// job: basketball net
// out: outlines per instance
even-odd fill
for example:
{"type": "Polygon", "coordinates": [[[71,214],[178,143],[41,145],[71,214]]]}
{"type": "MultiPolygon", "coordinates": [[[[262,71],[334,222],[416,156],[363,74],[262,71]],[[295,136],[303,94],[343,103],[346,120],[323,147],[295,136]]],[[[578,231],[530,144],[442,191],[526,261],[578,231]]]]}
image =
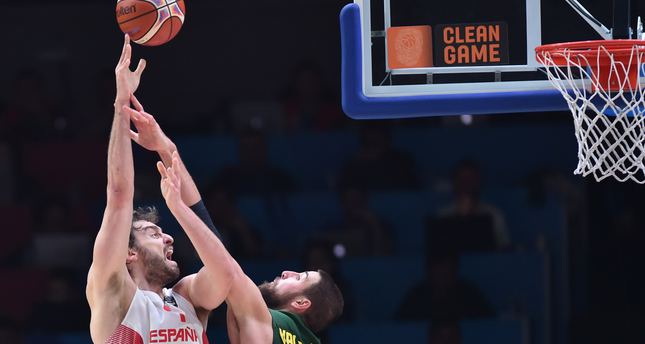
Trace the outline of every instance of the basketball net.
{"type": "Polygon", "coordinates": [[[645,40],[614,40],[612,41],[592,41],[545,45],[536,48],[537,60],[545,66],[544,70],[552,84],[559,90],[566,100],[573,116],[576,136],[578,143],[578,164],[574,173],[584,176],[593,175],[598,182],[610,176],[621,182],[631,180],[645,185],[645,99],[644,95],[645,81],[645,40]]]}

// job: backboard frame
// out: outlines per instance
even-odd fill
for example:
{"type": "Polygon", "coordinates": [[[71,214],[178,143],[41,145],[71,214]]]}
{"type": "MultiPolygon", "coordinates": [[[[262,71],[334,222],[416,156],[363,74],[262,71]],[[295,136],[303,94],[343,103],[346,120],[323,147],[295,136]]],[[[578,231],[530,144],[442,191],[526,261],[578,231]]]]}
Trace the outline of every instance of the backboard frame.
{"type": "MultiPolygon", "coordinates": [[[[444,84],[390,85],[374,86],[372,78],[371,47],[372,43],[370,13],[370,0],[358,0],[343,7],[340,14],[342,59],[341,64],[342,104],[344,112],[350,117],[356,119],[375,119],[459,115],[473,115],[567,110],[568,106],[561,95],[547,80],[444,84]]],[[[532,56],[524,67],[517,67],[526,70],[537,70],[537,66],[530,65],[536,57],[532,56]]],[[[502,66],[486,67],[501,71],[502,66]]],[[[453,67],[460,68],[480,69],[483,67],[453,67]]],[[[540,0],[526,0],[532,3],[540,0]]]]}

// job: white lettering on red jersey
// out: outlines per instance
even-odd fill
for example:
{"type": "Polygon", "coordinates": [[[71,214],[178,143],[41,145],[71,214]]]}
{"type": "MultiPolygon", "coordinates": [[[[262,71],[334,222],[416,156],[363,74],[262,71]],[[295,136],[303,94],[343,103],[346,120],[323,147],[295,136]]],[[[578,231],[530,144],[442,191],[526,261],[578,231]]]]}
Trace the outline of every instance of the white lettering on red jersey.
{"type": "Polygon", "coordinates": [[[194,343],[209,344],[204,327],[197,316],[193,305],[180,295],[172,290],[163,288],[164,300],[155,292],[137,289],[125,317],[119,326],[106,342],[106,344],[152,344],[156,343],[185,344],[194,343]]]}

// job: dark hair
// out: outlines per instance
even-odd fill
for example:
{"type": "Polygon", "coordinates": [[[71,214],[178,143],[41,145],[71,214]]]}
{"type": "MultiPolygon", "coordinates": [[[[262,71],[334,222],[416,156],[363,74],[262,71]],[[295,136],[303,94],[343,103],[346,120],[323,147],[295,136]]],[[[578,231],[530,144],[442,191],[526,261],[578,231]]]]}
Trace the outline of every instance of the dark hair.
{"type": "Polygon", "coordinates": [[[147,221],[152,223],[157,224],[159,220],[159,215],[157,209],[153,206],[148,206],[146,207],[140,207],[136,208],[133,212],[132,220],[132,224],[129,239],[128,248],[132,248],[136,246],[136,240],[135,242],[134,232],[136,229],[133,224],[138,221],[147,221]]]}
{"type": "Polygon", "coordinates": [[[321,278],[319,282],[311,286],[304,292],[304,296],[310,300],[311,304],[310,308],[302,315],[305,322],[312,332],[319,332],[325,329],[328,325],[342,314],[344,306],[344,300],[340,290],[328,273],[322,270],[318,270],[321,278]]]}

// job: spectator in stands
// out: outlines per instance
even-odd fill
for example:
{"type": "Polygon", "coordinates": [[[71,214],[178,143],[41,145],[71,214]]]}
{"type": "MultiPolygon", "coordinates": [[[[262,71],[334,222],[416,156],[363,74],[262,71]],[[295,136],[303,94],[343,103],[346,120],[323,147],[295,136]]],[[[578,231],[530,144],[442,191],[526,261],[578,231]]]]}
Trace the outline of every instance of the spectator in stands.
{"type": "Polygon", "coordinates": [[[267,146],[265,138],[259,131],[248,130],[239,137],[239,164],[226,167],[219,173],[215,180],[214,185],[224,186],[229,191],[235,194],[250,194],[263,195],[293,191],[296,187],[292,177],[279,168],[271,165],[268,160],[267,155],[267,146]]]}
{"type": "Polygon", "coordinates": [[[361,126],[360,133],[360,146],[357,153],[343,166],[339,179],[339,186],[344,187],[354,187],[371,190],[414,189],[420,185],[415,162],[407,153],[397,150],[392,146],[389,128],[381,123],[366,123],[361,126]]]}
{"type": "Polygon", "coordinates": [[[34,330],[46,331],[50,333],[55,333],[61,331],[71,332],[78,331],[84,331],[87,327],[87,322],[90,317],[89,309],[83,297],[84,293],[83,282],[85,274],[73,270],[65,269],[57,269],[51,271],[45,289],[45,294],[42,300],[35,305],[30,322],[33,326],[34,330]]]}
{"type": "Polygon", "coordinates": [[[261,257],[263,253],[263,240],[259,234],[247,221],[240,212],[236,204],[235,196],[230,192],[220,187],[210,188],[206,195],[206,202],[210,214],[212,215],[214,224],[222,236],[222,240],[230,253],[240,259],[257,258],[261,257]]]}
{"type": "Polygon", "coordinates": [[[341,248],[326,241],[320,240],[312,240],[306,245],[303,258],[303,271],[316,271],[320,269],[328,273],[333,279],[343,294],[344,302],[344,306],[343,313],[337,321],[342,322],[350,322],[354,320],[354,296],[352,288],[349,282],[342,275],[340,268],[340,259],[339,255],[343,253],[341,248]]]}
{"type": "Polygon", "coordinates": [[[314,61],[308,60],[300,62],[293,71],[285,93],[283,97],[283,101],[285,117],[284,124],[286,130],[290,132],[304,130],[328,130],[338,128],[344,125],[348,120],[341,111],[338,99],[324,80],[324,73],[321,65],[314,61]]]}
{"type": "Polygon", "coordinates": [[[463,160],[457,164],[452,176],[452,184],[453,202],[439,210],[435,216],[430,218],[428,224],[428,249],[432,251],[439,249],[443,250],[452,249],[456,253],[466,251],[476,251],[499,250],[507,248],[511,244],[502,212],[495,206],[482,201],[480,197],[482,185],[480,168],[478,164],[470,160],[463,160]]]}
{"type": "Polygon", "coordinates": [[[474,285],[458,276],[458,257],[454,255],[443,255],[436,257],[430,257],[426,263],[426,275],[424,279],[410,289],[406,294],[396,314],[396,319],[411,321],[427,320],[436,321],[457,321],[468,318],[479,318],[492,316],[494,312],[482,292],[474,285]]]}
{"type": "Polygon", "coordinates": [[[330,225],[319,235],[326,240],[344,246],[348,256],[380,256],[391,255],[393,248],[393,239],[389,226],[374,213],[369,207],[368,200],[368,196],[366,192],[357,188],[347,188],[340,191],[339,197],[342,210],[342,216],[340,222],[330,225]]]}

